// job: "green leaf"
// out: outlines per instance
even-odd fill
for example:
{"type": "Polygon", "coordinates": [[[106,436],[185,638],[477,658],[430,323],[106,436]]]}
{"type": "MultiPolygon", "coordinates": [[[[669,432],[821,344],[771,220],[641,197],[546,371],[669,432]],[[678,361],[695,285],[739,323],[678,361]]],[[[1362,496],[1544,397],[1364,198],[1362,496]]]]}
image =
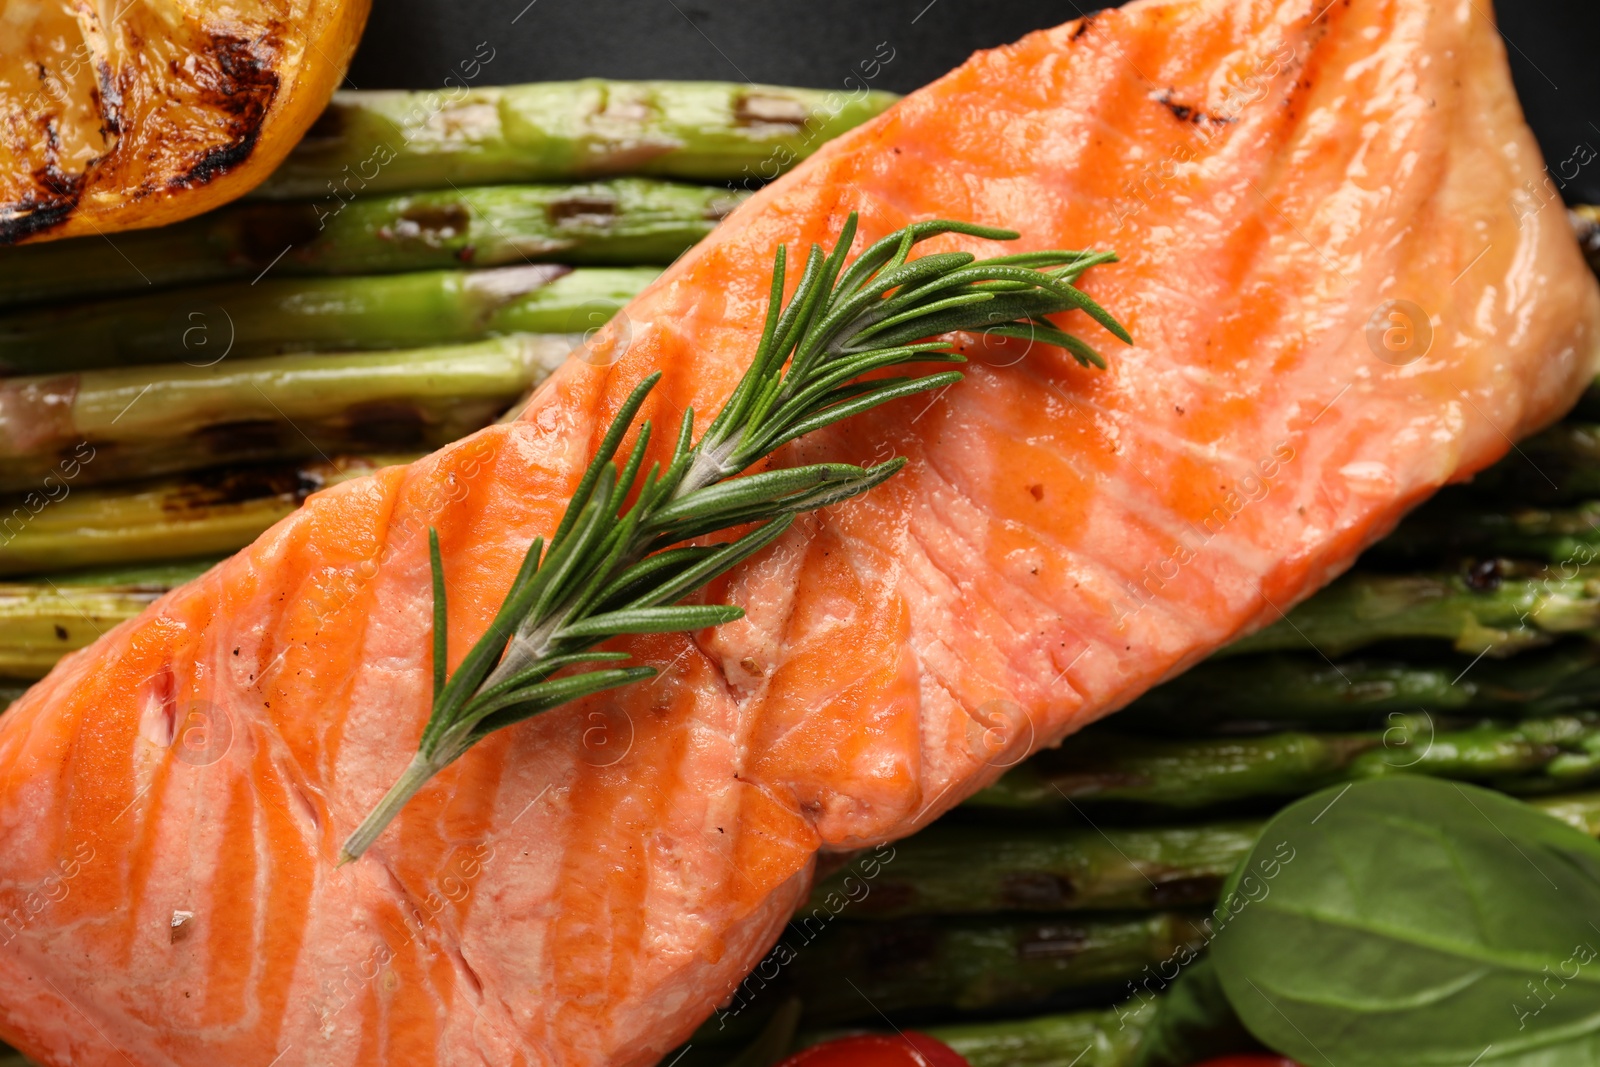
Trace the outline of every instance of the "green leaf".
{"type": "Polygon", "coordinates": [[[661,528],[683,521],[729,513],[752,504],[772,501],[825,484],[848,481],[861,475],[862,468],[848,464],[816,464],[811,466],[783,468],[720,482],[688,494],[656,511],[652,518],[652,525],[661,528]]]}
{"type": "Polygon", "coordinates": [[[1140,1042],[1133,1067],[1185,1067],[1227,1054],[1259,1052],[1262,1047],[1243,1026],[1228,1000],[1210,957],[1206,956],[1188,965],[1155,1003],[1153,1019],[1140,1042]]]}
{"type": "Polygon", "coordinates": [[[727,605],[681,605],[672,607],[654,607],[625,609],[596,616],[563,628],[559,635],[562,640],[578,638],[605,638],[625,634],[646,634],[696,630],[723,624],[744,617],[743,608],[727,605]]]}
{"type": "Polygon", "coordinates": [[[429,527],[430,564],[432,583],[432,606],[433,624],[432,647],[433,700],[436,704],[447,682],[447,616],[446,591],[437,528],[429,527]]]}
{"type": "MultiPolygon", "coordinates": [[[[775,425],[780,433],[795,418],[803,417],[846,383],[862,375],[906,363],[966,363],[965,357],[952,351],[946,342],[930,342],[887,349],[875,349],[863,354],[836,358],[825,372],[814,375],[806,387],[790,396],[769,416],[769,425],[775,425]]],[[[761,438],[761,451],[770,451],[769,442],[776,439],[776,434],[770,431],[761,438]]],[[[866,391],[875,387],[875,380],[853,383],[858,391],[866,391]]]]}
{"type": "Polygon", "coordinates": [[[870,278],[874,271],[888,262],[907,245],[946,233],[958,233],[993,240],[1015,240],[1021,235],[1015,231],[952,220],[928,220],[910,226],[882,238],[863,252],[841,278],[838,287],[845,294],[852,293],[870,278]]]}
{"type": "Polygon", "coordinates": [[[474,703],[473,714],[467,721],[473,728],[471,741],[547,710],[584,697],[653,677],[656,671],[649,667],[632,667],[610,670],[590,671],[552,680],[500,695],[492,700],[474,703]]]}
{"type": "Polygon", "coordinates": [[[481,702],[496,698],[506,693],[542,682],[563,668],[581,663],[626,661],[632,658],[629,653],[618,651],[602,651],[591,649],[570,654],[553,656],[540,659],[536,664],[480,692],[476,699],[481,702]]]}
{"type": "Polygon", "coordinates": [[[779,501],[754,504],[739,512],[721,512],[701,523],[677,527],[673,532],[674,536],[685,539],[702,536],[725,528],[763,520],[772,517],[818,510],[868,491],[885,481],[904,467],[906,461],[903,457],[868,468],[860,468],[855,477],[825,483],[811,491],[790,496],[779,501]]]}
{"type": "Polygon", "coordinates": [[[809,418],[799,422],[782,436],[777,443],[783,443],[815,430],[897,399],[950,386],[962,381],[964,376],[959,372],[951,371],[887,384],[855,398],[823,409],[809,418]]]}
{"type": "Polygon", "coordinates": [[[1104,370],[1107,365],[1103,357],[1089,345],[1073,335],[1067,334],[1046,323],[1029,323],[1024,325],[1010,325],[987,328],[981,332],[988,335],[1012,338],[1032,342],[1037,342],[1064,349],[1076,359],[1080,366],[1094,366],[1104,370]]]}
{"type": "Polygon", "coordinates": [[[776,332],[782,308],[782,298],[786,268],[787,249],[781,244],[775,254],[773,272],[769,290],[769,299],[762,334],[749,370],[742,378],[717,417],[707,429],[707,434],[714,437],[731,423],[743,420],[754,389],[766,376],[775,353],[776,332]]]}
{"type": "Polygon", "coordinates": [[[1227,997],[1250,1031],[1271,1048],[1310,1067],[1586,1067],[1600,1063],[1600,843],[1519,801],[1477,787],[1419,777],[1379,778],[1319,793],[1291,806],[1267,824],[1257,845],[1225,889],[1222,927],[1211,950],[1227,997]]]}
{"type": "Polygon", "coordinates": [[[633,606],[652,606],[676,600],[719,576],[768,545],[788,529],[793,523],[793,515],[782,515],[765,523],[736,540],[713,547],[691,565],[672,575],[670,579],[635,600],[633,606]]]}
{"type": "Polygon", "coordinates": [[[631,603],[645,591],[655,585],[669,582],[715,551],[712,546],[696,546],[663,550],[649,556],[616,578],[602,590],[595,603],[604,610],[612,610],[631,603]]]}
{"type": "Polygon", "coordinates": [[[565,536],[577,522],[596,484],[619,446],[634,417],[650,392],[663,376],[658,370],[644,379],[633,389],[620,408],[581,480],[557,529],[551,540],[552,547],[564,541],[565,536]]]}

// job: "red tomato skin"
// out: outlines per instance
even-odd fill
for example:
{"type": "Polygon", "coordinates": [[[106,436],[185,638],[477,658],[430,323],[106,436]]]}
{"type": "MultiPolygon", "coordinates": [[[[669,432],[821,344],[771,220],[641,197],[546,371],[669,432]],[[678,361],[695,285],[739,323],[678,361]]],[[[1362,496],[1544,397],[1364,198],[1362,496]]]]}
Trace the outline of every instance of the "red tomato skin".
{"type": "Polygon", "coordinates": [[[1284,1057],[1271,1054],[1248,1054],[1223,1057],[1206,1061],[1193,1067],[1300,1067],[1295,1062],[1284,1057]]]}
{"type": "Polygon", "coordinates": [[[928,1067],[970,1067],[968,1061],[959,1053],[948,1045],[929,1035],[916,1031],[905,1031],[901,1036],[916,1048],[928,1067]]]}
{"type": "Polygon", "coordinates": [[[836,1039],[802,1050],[783,1061],[778,1067],[970,1067],[966,1059],[947,1045],[928,1035],[917,1031],[906,1031],[898,1034],[867,1034],[836,1039]]]}

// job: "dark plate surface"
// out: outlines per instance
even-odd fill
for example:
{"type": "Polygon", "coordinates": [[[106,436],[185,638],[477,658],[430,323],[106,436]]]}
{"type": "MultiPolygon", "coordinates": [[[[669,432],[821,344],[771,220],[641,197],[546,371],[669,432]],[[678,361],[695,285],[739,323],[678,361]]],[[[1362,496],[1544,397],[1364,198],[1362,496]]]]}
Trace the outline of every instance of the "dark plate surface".
{"type": "MultiPolygon", "coordinates": [[[[1058,24],[1103,4],[1028,0],[575,0],[377,0],[364,41],[351,72],[351,84],[364,88],[431,88],[441,86],[462,62],[493,53],[477,74],[476,84],[605,77],[742,80],[829,88],[858,86],[863,61],[875,72],[870,85],[906,93],[943,73],[977,49],[1003,44],[1037,28],[1058,24]],[[873,68],[874,55],[893,55],[873,68]]],[[[1593,0],[1502,0],[1497,6],[1519,92],[1551,166],[1570,201],[1600,202],[1600,159],[1571,176],[1575,149],[1590,144],[1600,147],[1600,4],[1593,0]]],[[[1492,0],[1470,0],[1483,13],[1492,0]]]]}

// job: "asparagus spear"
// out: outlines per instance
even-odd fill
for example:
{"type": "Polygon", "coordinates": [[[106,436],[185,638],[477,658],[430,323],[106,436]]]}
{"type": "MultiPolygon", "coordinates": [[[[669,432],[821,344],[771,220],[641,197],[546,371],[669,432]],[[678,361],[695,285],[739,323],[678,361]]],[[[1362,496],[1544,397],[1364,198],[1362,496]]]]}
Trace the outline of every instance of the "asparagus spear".
{"type": "Polygon", "coordinates": [[[43,374],[135,364],[178,362],[198,366],[289,351],[386,349],[455,343],[512,333],[581,334],[602,324],[659,274],[655,268],[569,268],[553,265],[535,265],[471,272],[449,271],[232,283],[22,312],[0,317],[0,373],[43,374]]]}
{"type": "MultiPolygon", "coordinates": [[[[1470,486],[1471,492],[1498,501],[1514,500],[1553,503],[1572,502],[1600,496],[1600,424],[1570,418],[1518,443],[1514,451],[1498,463],[1476,476],[1470,486]]],[[[1587,410],[1599,406],[1586,399],[1581,406],[1587,417],[1595,417],[1587,410]]]]}
{"type": "Polygon", "coordinates": [[[336,94],[332,104],[282,165],[253,195],[266,198],[319,199],[331,210],[356,196],[384,192],[512,182],[553,181],[622,173],[714,181],[760,182],[776,176],[828,140],[881,112],[897,98],[882,92],[843,93],[747,84],[586,80],[432,92],[345,92],[336,94]]]}
{"type": "Polygon", "coordinates": [[[1141,1038],[1154,1015],[1156,1001],[1149,1000],[1106,1009],[1080,1011],[1018,1019],[928,1027],[926,1032],[955,1049],[973,1067],[1131,1067],[1141,1038]]]}
{"type": "Polygon", "coordinates": [[[23,582],[0,584],[0,678],[31,679],[42,678],[62,655],[85,646],[118,623],[136,615],[165,592],[206,571],[216,560],[207,559],[136,568],[119,568],[40,577],[23,582]]]}
{"type": "Polygon", "coordinates": [[[1502,655],[1552,642],[1557,635],[1594,631],[1600,624],[1600,567],[1546,567],[1491,561],[1491,565],[1464,573],[1401,575],[1355,573],[1344,577],[1289,612],[1288,617],[1227,647],[1220,656],[1251,652],[1310,651],[1334,658],[1374,642],[1405,639],[1438,639],[1451,642],[1458,652],[1502,655]]]}
{"type": "Polygon", "coordinates": [[[1154,740],[1097,728],[1072,737],[1059,749],[1039,754],[966,802],[969,807],[1006,811],[1073,812],[1078,803],[1124,803],[1184,809],[1245,800],[1298,796],[1340,782],[1391,773],[1413,773],[1482,782],[1512,793],[1548,793],[1600,780],[1600,720],[1592,714],[1531,719],[1514,724],[1482,723],[1462,729],[1445,729],[1423,714],[1394,717],[1388,730],[1330,734],[1288,733],[1243,737],[1154,740]]]}
{"type": "Polygon", "coordinates": [[[1600,837],[1600,791],[1543,797],[1528,798],[1528,802],[1548,814],[1593,837],[1600,837]]]}
{"type": "Polygon", "coordinates": [[[564,359],[575,339],[563,336],[514,335],[473,344],[396,352],[282,356],[251,360],[226,360],[212,367],[173,365],[113,369],[9,381],[15,403],[0,409],[0,491],[46,491],[54,481],[79,486],[254,460],[293,459],[383,448],[432,449],[485,425],[564,359]]]}
{"type": "Polygon", "coordinates": [[[342,456],[305,463],[260,464],[211,470],[184,477],[103,488],[74,488],[63,481],[53,498],[40,491],[0,502],[0,576],[108,565],[129,565],[141,562],[227,553],[245,546],[281,518],[293,511],[310,492],[392,464],[412,461],[416,454],[342,456]]]}
{"type": "Polygon", "coordinates": [[[358,199],[334,210],[314,202],[237,203],[183,223],[119,234],[114,249],[98,236],[0,249],[0,307],[91,297],[231,279],[253,279],[270,268],[269,276],[370,274],[466,267],[487,268],[557,258],[568,264],[665,265],[703,237],[745,196],[742,192],[648,179],[629,178],[570,185],[479,187],[358,199]]]}
{"type": "Polygon", "coordinates": [[[800,915],[772,952],[735,993],[727,1008],[710,1019],[701,1032],[710,1035],[733,1023],[748,1006],[789,993],[800,996],[808,1026],[830,1025],[853,1020],[879,1021],[882,1013],[963,1012],[1042,1005],[1076,993],[1120,985],[1184,950],[1197,951],[1205,938],[1206,920],[1185,913],[1159,912],[1144,915],[1040,920],[995,917],[936,920],[910,919],[868,924],[834,922],[819,933],[800,915]]]}
{"type": "Polygon", "coordinates": [[[1115,717],[1119,730],[1189,733],[1280,725],[1357,725],[1392,712],[1428,711],[1459,715],[1516,716],[1545,715],[1591,707],[1600,699],[1600,642],[1577,639],[1503,659],[1447,654],[1425,659],[1354,659],[1331,663],[1314,653],[1249,656],[1207,661],[1144,695],[1115,717]]]}
{"type": "Polygon", "coordinates": [[[848,917],[880,919],[913,915],[1151,909],[1209,905],[1215,900],[1224,879],[1255,842],[1259,821],[1224,821],[1195,826],[1071,828],[1017,824],[1003,827],[937,824],[893,846],[892,859],[875,863],[870,877],[854,863],[819,881],[800,914],[811,914],[836,902],[850,900],[848,917]]]}
{"type": "MultiPolygon", "coordinates": [[[[1214,904],[1223,881],[1256,842],[1261,820],[1222,820],[1189,825],[1142,827],[1049,827],[1014,821],[1001,825],[936,824],[893,846],[892,859],[878,858],[871,878],[854,863],[819,882],[799,914],[806,915],[849,901],[846,918],[880,920],[912,916],[1110,910],[1149,910],[1214,904]]],[[[1593,836],[1600,837],[1600,791],[1529,798],[1531,804],[1593,836]]]]}
{"type": "Polygon", "coordinates": [[[1368,557],[1407,563],[1438,558],[1450,554],[1476,556],[1542,559],[1554,564],[1582,565],[1600,559],[1600,501],[1589,500],[1568,508],[1555,508],[1488,506],[1466,494],[1446,491],[1413,513],[1387,538],[1372,549],[1368,557]]]}

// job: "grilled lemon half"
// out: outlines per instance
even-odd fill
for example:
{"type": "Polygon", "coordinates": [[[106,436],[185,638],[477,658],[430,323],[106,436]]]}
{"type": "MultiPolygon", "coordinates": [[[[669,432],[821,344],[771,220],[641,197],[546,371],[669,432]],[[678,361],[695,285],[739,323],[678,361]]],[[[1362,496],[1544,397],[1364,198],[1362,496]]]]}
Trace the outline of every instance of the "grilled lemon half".
{"type": "Polygon", "coordinates": [[[368,0],[0,0],[0,244],[155,226],[193,215],[243,194],[267,176],[320,113],[343,76],[371,5],[368,0]]]}

